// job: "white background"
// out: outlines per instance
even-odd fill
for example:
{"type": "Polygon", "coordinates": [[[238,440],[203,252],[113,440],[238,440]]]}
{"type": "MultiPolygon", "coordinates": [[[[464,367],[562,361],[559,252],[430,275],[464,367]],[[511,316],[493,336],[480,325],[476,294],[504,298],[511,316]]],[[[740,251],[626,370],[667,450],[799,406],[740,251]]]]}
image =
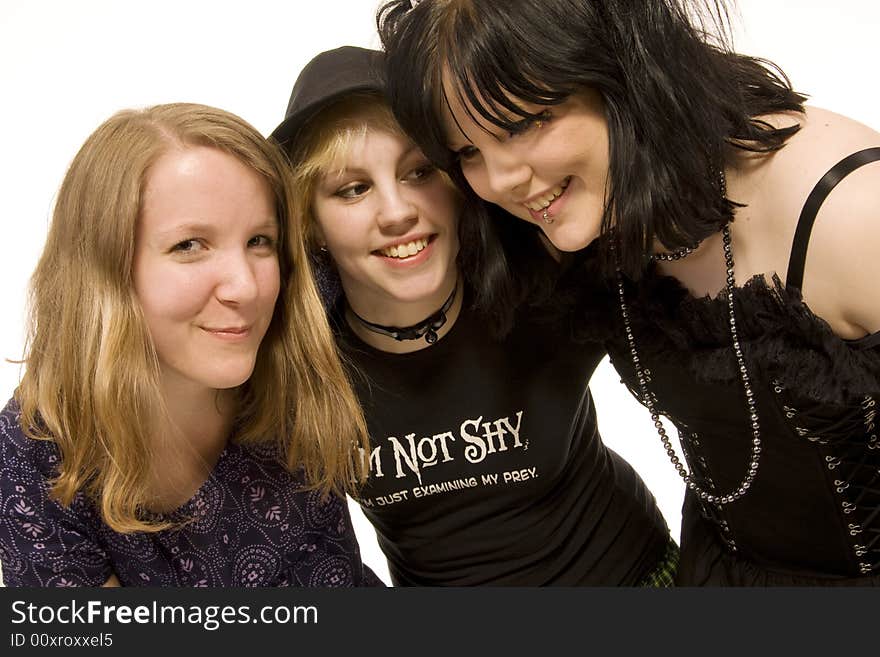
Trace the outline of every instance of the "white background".
{"type": "MultiPolygon", "coordinates": [[[[105,119],[117,109],[176,101],[200,102],[231,110],[268,135],[281,119],[298,70],[317,52],[347,43],[377,48],[373,17],[378,0],[323,0],[317,3],[280,0],[227,1],[152,0],[148,2],[95,0],[0,0],[0,243],[2,318],[0,322],[0,359],[19,359],[22,353],[25,288],[43,245],[55,193],[67,166],[81,143],[105,119]]],[[[880,30],[880,3],[875,0],[741,0],[736,21],[738,50],[774,60],[785,69],[797,89],[810,94],[812,104],[829,108],[880,128],[876,38],[880,30]]],[[[631,399],[605,360],[591,381],[605,441],[632,462],[656,495],[674,535],[678,536],[682,486],[661,448],[647,413],[631,399]]],[[[365,560],[387,582],[391,582],[370,526],[354,506],[352,510],[365,560]]],[[[20,375],[20,366],[0,361],[0,404],[11,395],[20,375]]]]}

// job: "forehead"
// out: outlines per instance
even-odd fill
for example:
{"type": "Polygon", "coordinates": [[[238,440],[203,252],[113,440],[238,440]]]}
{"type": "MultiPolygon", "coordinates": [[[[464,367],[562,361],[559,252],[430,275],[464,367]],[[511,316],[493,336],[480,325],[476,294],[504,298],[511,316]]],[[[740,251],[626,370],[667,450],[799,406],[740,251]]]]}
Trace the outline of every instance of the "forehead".
{"type": "Polygon", "coordinates": [[[322,168],[326,176],[346,169],[357,168],[366,168],[370,166],[396,160],[408,154],[416,148],[412,140],[399,132],[369,125],[363,125],[358,128],[340,132],[328,150],[325,164],[322,168]]]}
{"type": "Polygon", "coordinates": [[[150,223],[162,223],[183,216],[204,220],[230,215],[274,213],[274,199],[268,182],[259,174],[233,156],[219,149],[205,146],[173,147],[161,155],[146,172],[142,199],[141,216],[150,223]]]}
{"type": "Polygon", "coordinates": [[[463,138],[472,141],[487,137],[498,140],[507,131],[524,119],[539,113],[544,106],[518,98],[507,90],[499,89],[500,98],[488,97],[473,86],[467,90],[459,80],[452,75],[448,67],[444,67],[441,76],[439,107],[440,119],[446,139],[452,144],[463,138]]]}
{"type": "Polygon", "coordinates": [[[170,148],[161,154],[147,170],[145,178],[145,191],[154,194],[167,189],[181,190],[186,189],[198,190],[207,187],[216,186],[222,182],[232,182],[247,186],[262,181],[262,177],[235,157],[218,148],[198,145],[191,146],[187,145],[170,148]]]}

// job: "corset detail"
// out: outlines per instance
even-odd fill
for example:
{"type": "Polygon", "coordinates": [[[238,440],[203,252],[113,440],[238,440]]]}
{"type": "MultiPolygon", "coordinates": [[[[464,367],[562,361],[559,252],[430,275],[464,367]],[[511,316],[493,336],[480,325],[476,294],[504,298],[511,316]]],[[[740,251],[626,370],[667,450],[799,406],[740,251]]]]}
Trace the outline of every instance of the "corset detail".
{"type": "Polygon", "coordinates": [[[797,436],[816,445],[823,455],[828,476],[828,483],[837,498],[843,528],[848,540],[858,572],[863,575],[874,575],[880,573],[880,447],[876,427],[877,402],[874,396],[866,394],[859,405],[840,409],[832,415],[827,408],[802,406],[779,381],[773,381],[773,387],[786,419],[797,436]]]}

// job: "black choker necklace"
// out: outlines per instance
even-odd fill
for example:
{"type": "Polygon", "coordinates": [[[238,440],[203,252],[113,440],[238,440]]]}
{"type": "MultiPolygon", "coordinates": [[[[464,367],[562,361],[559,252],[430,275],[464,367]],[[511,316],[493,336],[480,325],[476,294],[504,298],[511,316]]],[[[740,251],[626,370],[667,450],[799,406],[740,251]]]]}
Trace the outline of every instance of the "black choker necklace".
{"type": "Polygon", "coordinates": [[[406,327],[385,326],[370,322],[361,317],[349,306],[350,312],[364,327],[373,332],[391,337],[398,341],[411,340],[416,340],[423,337],[428,344],[434,344],[438,339],[437,331],[447,322],[446,314],[454,303],[457,287],[457,281],[452,291],[440,309],[419,323],[406,327]]]}

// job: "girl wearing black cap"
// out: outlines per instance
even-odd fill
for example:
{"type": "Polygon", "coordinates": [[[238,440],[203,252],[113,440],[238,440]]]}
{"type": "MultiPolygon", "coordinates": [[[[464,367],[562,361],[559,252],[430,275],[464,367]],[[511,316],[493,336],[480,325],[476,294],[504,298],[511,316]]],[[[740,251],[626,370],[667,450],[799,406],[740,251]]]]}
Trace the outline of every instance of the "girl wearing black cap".
{"type": "MultiPolygon", "coordinates": [[[[880,579],[880,454],[876,418],[880,387],[880,259],[880,133],[845,117],[809,106],[772,64],[733,52],[726,41],[726,2],[709,0],[510,0],[504,1],[394,0],[380,10],[380,32],[388,53],[389,97],[400,120],[428,154],[464,186],[539,230],[561,251],[574,252],[571,278],[589,337],[602,336],[617,369],[633,393],[652,413],[659,438],[689,490],[684,505],[680,583],[691,585],[878,585],[880,579]],[[687,457],[687,467],[676,455],[660,415],[675,424],[687,457]]],[[[505,313],[505,275],[503,258],[487,262],[481,282],[500,313],[505,313]]]]}
{"type": "MultiPolygon", "coordinates": [[[[315,253],[319,272],[338,274],[342,292],[332,308],[340,348],[354,367],[353,376],[371,434],[370,478],[356,497],[375,528],[396,585],[668,585],[677,552],[653,497],[636,473],[601,441],[587,381],[603,352],[594,345],[573,345],[562,322],[550,322],[535,301],[539,291],[524,289],[514,328],[495,326],[474,308],[467,263],[480,254],[460,252],[460,217],[470,206],[395,123],[383,95],[380,53],[354,47],[320,53],[303,71],[295,84],[286,118],[274,134],[291,155],[302,226],[315,253]]],[[[532,267],[554,267],[547,253],[531,257],[532,267]]]]}

